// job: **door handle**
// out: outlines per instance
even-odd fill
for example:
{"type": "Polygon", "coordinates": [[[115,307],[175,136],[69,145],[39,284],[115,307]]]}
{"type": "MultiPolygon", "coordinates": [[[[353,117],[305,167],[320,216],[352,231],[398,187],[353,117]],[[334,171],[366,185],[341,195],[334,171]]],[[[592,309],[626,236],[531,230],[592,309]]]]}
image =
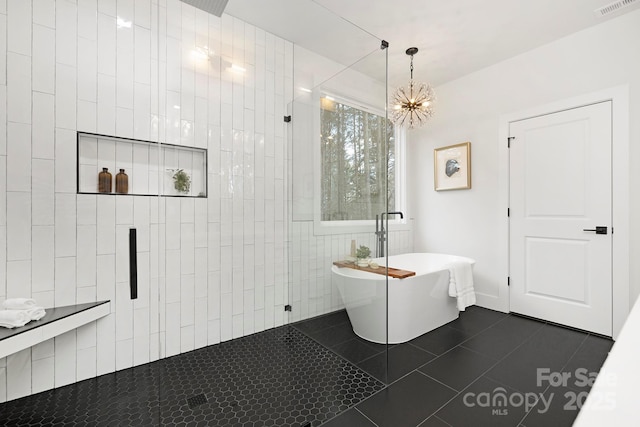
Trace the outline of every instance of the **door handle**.
{"type": "Polygon", "coordinates": [[[583,231],[595,232],[597,234],[601,234],[606,235],[608,232],[608,227],[604,226],[596,226],[595,229],[583,229],[583,231]]]}

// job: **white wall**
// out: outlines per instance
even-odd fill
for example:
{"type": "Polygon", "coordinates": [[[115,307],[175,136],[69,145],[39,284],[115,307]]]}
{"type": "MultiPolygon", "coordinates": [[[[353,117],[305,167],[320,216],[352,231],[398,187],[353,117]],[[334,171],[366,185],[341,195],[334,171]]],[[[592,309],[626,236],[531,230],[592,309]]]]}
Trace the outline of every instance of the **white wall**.
{"type": "MultiPolygon", "coordinates": [[[[409,134],[408,154],[410,175],[409,200],[416,220],[415,249],[469,256],[478,260],[474,268],[480,304],[491,306],[492,300],[506,284],[504,260],[500,260],[501,228],[506,215],[502,208],[499,187],[499,174],[507,166],[499,163],[498,146],[507,142],[499,139],[500,116],[619,85],[629,85],[630,143],[630,218],[637,218],[640,213],[640,197],[633,185],[640,182],[640,169],[634,166],[640,159],[640,120],[640,74],[640,11],[635,11],[543,46],[436,88],[438,98],[437,113],[429,124],[422,129],[409,134]],[[469,141],[472,145],[472,190],[434,192],[433,187],[433,148],[469,141]]],[[[630,253],[630,303],[640,294],[640,265],[636,262],[640,249],[640,225],[631,220],[630,253]]]]}

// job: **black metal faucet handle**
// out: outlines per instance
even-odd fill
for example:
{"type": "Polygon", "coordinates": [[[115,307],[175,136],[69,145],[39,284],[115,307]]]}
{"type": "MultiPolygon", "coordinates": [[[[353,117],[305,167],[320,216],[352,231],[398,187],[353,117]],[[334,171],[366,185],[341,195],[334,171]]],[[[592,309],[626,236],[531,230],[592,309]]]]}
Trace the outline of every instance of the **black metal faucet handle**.
{"type": "Polygon", "coordinates": [[[385,212],[381,214],[381,218],[382,217],[386,214],[387,215],[400,215],[400,218],[403,219],[404,219],[404,217],[403,212],[399,211],[395,211],[391,212],[385,212]]]}

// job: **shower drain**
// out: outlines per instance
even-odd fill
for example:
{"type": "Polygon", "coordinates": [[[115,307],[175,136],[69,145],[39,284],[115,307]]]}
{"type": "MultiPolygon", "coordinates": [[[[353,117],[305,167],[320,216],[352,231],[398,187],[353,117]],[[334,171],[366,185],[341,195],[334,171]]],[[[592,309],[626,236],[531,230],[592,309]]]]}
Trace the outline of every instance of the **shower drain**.
{"type": "Polygon", "coordinates": [[[191,397],[187,399],[187,402],[190,409],[193,409],[203,404],[208,402],[207,398],[206,398],[205,394],[200,394],[191,397]]]}

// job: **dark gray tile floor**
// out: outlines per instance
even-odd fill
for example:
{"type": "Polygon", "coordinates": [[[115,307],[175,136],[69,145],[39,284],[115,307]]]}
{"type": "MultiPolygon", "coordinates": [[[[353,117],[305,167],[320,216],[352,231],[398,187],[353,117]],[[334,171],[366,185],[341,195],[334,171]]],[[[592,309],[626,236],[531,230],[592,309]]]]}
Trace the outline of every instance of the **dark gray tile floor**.
{"type": "Polygon", "coordinates": [[[354,334],[348,321],[341,312],[293,325],[313,338],[321,337],[324,345],[381,381],[388,386],[323,425],[327,427],[375,426],[412,427],[444,426],[455,427],[499,426],[520,427],[549,426],[571,426],[579,410],[576,399],[581,403],[591,385],[584,379],[599,371],[613,343],[610,339],[515,315],[501,313],[472,306],[456,320],[409,342],[388,347],[388,376],[384,378],[385,349],[362,340],[354,334]],[[560,375],[565,375],[566,381],[554,382],[560,375]]]}
{"type": "Polygon", "coordinates": [[[613,342],[609,339],[525,318],[472,306],[456,320],[409,342],[388,347],[363,340],[355,335],[345,311],[340,311],[75,384],[13,401],[0,405],[0,424],[33,426],[58,425],[124,426],[128,425],[239,426],[289,426],[364,427],[368,426],[421,427],[509,426],[518,427],[551,426],[571,426],[579,410],[571,399],[590,390],[584,376],[599,370],[613,342]],[[571,375],[563,384],[548,381],[557,373],[571,375]]]}

